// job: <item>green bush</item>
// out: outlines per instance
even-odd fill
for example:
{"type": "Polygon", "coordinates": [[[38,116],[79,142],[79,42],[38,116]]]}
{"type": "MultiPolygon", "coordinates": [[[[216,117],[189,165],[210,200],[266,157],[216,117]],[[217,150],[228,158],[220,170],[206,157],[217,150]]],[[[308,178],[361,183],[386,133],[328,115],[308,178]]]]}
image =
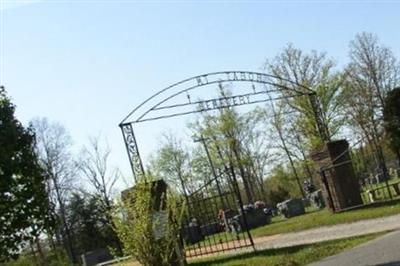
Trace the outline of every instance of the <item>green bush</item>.
{"type": "Polygon", "coordinates": [[[113,217],[117,233],[119,238],[122,242],[125,256],[130,255],[144,266],[165,266],[170,265],[175,261],[179,259],[176,252],[179,241],[179,234],[181,221],[183,213],[183,208],[178,208],[177,198],[173,193],[167,192],[161,196],[162,200],[157,202],[153,196],[156,189],[151,182],[145,182],[143,181],[135,185],[134,189],[127,193],[122,202],[114,210],[113,217]],[[155,213],[154,209],[162,210],[155,213]]]}
{"type": "Polygon", "coordinates": [[[23,254],[18,257],[18,259],[9,261],[4,263],[0,264],[2,266],[31,266],[29,265],[38,266],[69,266],[70,264],[68,259],[65,253],[62,249],[58,249],[57,251],[45,251],[44,254],[44,258],[40,259],[38,255],[34,256],[30,253],[23,254]]]}

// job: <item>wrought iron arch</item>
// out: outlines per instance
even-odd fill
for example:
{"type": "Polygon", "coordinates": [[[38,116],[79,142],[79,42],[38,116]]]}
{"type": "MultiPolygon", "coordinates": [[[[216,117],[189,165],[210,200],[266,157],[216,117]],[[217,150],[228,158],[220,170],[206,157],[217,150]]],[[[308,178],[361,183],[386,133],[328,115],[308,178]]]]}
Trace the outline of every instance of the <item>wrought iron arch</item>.
{"type": "Polygon", "coordinates": [[[269,95],[269,93],[276,92],[281,94],[280,98],[287,98],[308,95],[313,108],[318,129],[323,141],[328,140],[328,136],[327,129],[324,123],[320,105],[314,91],[308,87],[293,81],[274,75],[259,72],[245,71],[219,71],[200,75],[188,78],[173,84],[161,90],[148,98],[131,111],[121,122],[120,124],[130,163],[135,179],[138,180],[139,176],[144,175],[144,170],[133,128],[133,124],[137,123],[202,112],[225,108],[274,100],[280,97],[274,99],[266,97],[262,99],[250,100],[250,96],[261,95],[269,95]],[[189,96],[187,101],[179,103],[167,103],[183,94],[208,85],[219,84],[227,83],[225,82],[253,83],[263,84],[271,88],[258,91],[254,90],[248,93],[205,100],[200,100],[192,101],[189,96]],[[243,100],[246,96],[248,100],[243,100]]]}

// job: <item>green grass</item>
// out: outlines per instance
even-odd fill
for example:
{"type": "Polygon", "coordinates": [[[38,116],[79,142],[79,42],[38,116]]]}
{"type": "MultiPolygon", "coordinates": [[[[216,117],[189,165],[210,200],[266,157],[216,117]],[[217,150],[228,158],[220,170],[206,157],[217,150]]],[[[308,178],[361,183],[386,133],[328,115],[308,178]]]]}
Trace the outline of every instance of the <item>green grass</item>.
{"type": "MultiPolygon", "coordinates": [[[[253,238],[264,236],[294,232],[325,226],[354,222],[362,220],[388,216],[400,213],[400,201],[386,202],[383,206],[367,206],[361,209],[359,209],[333,214],[326,209],[320,210],[316,210],[308,209],[308,213],[288,219],[282,218],[282,216],[277,216],[272,218],[272,223],[258,228],[252,229],[251,234],[253,238]]],[[[235,239],[236,235],[228,232],[222,232],[222,233],[211,235],[204,240],[189,247],[194,248],[205,245],[209,245],[208,240],[209,238],[211,243],[221,243],[235,239]]],[[[244,234],[240,234],[241,238],[248,236],[244,234]]]]}
{"type": "Polygon", "coordinates": [[[395,199],[400,199],[400,195],[398,195],[392,185],[396,184],[396,185],[400,184],[400,180],[399,178],[395,178],[388,181],[389,188],[388,188],[386,183],[373,184],[365,186],[363,191],[361,193],[362,198],[365,204],[366,203],[370,203],[370,199],[368,194],[367,191],[370,190],[374,190],[377,198],[375,199],[380,200],[389,200],[391,196],[389,196],[391,193],[392,198],[395,199]],[[389,193],[390,190],[390,194],[389,193]]]}
{"type": "Polygon", "coordinates": [[[385,204],[384,206],[370,206],[360,209],[354,210],[333,214],[326,209],[321,210],[288,219],[283,219],[280,217],[274,217],[272,223],[268,225],[251,230],[252,237],[273,235],[291,232],[295,232],[318,227],[346,223],[356,222],[362,220],[388,216],[400,213],[400,204],[398,201],[385,204]]]}
{"type": "Polygon", "coordinates": [[[323,242],[315,244],[276,249],[261,251],[254,253],[249,253],[233,256],[223,256],[206,259],[194,260],[189,264],[193,266],[213,265],[234,266],[250,265],[267,266],[296,266],[305,265],[315,261],[317,261],[325,257],[330,256],[364,243],[384,234],[385,233],[377,233],[379,234],[374,234],[338,240],[323,242]]]}

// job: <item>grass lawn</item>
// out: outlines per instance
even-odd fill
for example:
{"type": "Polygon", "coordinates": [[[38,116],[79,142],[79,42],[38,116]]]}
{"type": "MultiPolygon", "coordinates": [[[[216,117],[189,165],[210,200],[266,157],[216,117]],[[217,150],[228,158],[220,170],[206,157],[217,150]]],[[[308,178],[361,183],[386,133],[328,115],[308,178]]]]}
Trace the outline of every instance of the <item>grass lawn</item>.
{"type": "MultiPolygon", "coordinates": [[[[359,209],[333,214],[326,209],[320,210],[313,210],[303,215],[294,217],[289,219],[282,218],[281,216],[273,217],[272,219],[272,223],[258,228],[252,229],[251,232],[253,238],[278,234],[300,231],[319,227],[345,223],[349,223],[367,219],[377,218],[396,214],[400,214],[400,201],[395,201],[386,203],[382,206],[367,206],[361,209],[359,209]]],[[[217,234],[206,237],[210,238],[212,243],[224,242],[234,239],[234,234],[224,232],[217,234]]],[[[206,239],[195,245],[199,245],[208,240],[206,239]]]]}
{"type": "Polygon", "coordinates": [[[398,214],[400,213],[400,201],[388,203],[383,206],[370,206],[360,209],[354,210],[333,214],[326,209],[309,213],[288,219],[284,219],[280,217],[274,217],[271,224],[251,230],[252,237],[271,235],[292,232],[300,231],[313,228],[344,223],[349,223],[361,220],[376,218],[398,214]]]}
{"type": "Polygon", "coordinates": [[[245,265],[270,266],[296,266],[305,265],[315,261],[317,261],[325,257],[333,255],[361,244],[384,234],[383,232],[378,234],[374,234],[338,240],[324,242],[315,244],[269,250],[233,256],[224,256],[214,257],[210,259],[193,260],[189,265],[196,266],[210,265],[239,266],[245,265]]]}
{"type": "Polygon", "coordinates": [[[367,192],[369,190],[375,191],[374,192],[377,200],[387,200],[391,197],[388,195],[392,194],[393,199],[399,199],[400,197],[397,192],[393,186],[394,185],[399,188],[400,184],[400,178],[395,178],[388,181],[389,189],[386,184],[386,183],[373,184],[365,186],[364,189],[361,194],[364,203],[370,203],[371,201],[367,192]],[[389,192],[390,189],[390,193],[389,192]]]}
{"type": "MultiPolygon", "coordinates": [[[[288,219],[284,219],[280,217],[274,217],[271,224],[251,230],[252,238],[277,234],[300,231],[313,228],[338,224],[355,222],[360,220],[376,218],[398,214],[400,213],[400,200],[394,202],[386,203],[382,206],[369,206],[359,209],[333,214],[326,209],[318,211],[313,211],[306,214],[288,219]]],[[[225,263],[231,263],[231,259],[217,257],[220,264],[208,264],[197,262],[192,265],[266,265],[263,260],[271,256],[268,265],[300,265],[307,263],[311,263],[305,259],[315,253],[319,255],[314,260],[331,255],[330,250],[334,250],[337,253],[344,249],[349,248],[373,238],[375,235],[357,237],[344,240],[339,240],[310,245],[261,252],[256,255],[241,255],[237,261],[232,264],[222,264],[225,263]],[[291,257],[295,253],[300,262],[286,262],[282,260],[286,257],[291,257]],[[280,257],[280,262],[276,264],[273,260],[277,261],[280,257]]],[[[218,240],[219,237],[223,242],[226,238],[221,234],[230,234],[225,237],[232,239],[233,234],[227,233],[213,235],[218,240]]],[[[128,266],[138,265],[131,261],[124,262],[117,265],[130,265],[128,266]]]]}

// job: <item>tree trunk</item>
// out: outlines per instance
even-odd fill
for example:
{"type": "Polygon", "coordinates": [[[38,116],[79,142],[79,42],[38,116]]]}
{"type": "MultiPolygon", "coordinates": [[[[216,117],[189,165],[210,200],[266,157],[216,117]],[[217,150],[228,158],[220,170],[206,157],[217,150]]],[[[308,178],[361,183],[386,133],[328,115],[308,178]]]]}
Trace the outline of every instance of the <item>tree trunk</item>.
{"type": "Polygon", "coordinates": [[[297,171],[294,165],[294,163],[290,154],[290,152],[287,146],[280,127],[276,125],[275,124],[275,128],[276,128],[281,142],[284,150],[288,158],[294,175],[300,192],[303,198],[305,198],[305,194],[302,187],[297,171]]]}
{"type": "Polygon", "coordinates": [[[68,225],[66,221],[66,215],[63,201],[62,201],[58,185],[56,178],[53,178],[54,185],[56,192],[57,197],[57,201],[58,201],[61,214],[61,218],[63,227],[65,232],[65,244],[68,254],[69,257],[73,265],[76,261],[76,258],[73,249],[72,243],[70,230],[68,225]]]}
{"type": "Polygon", "coordinates": [[[45,259],[41,245],[40,240],[38,237],[35,237],[35,243],[39,256],[40,260],[43,262],[45,259]]]}
{"type": "Polygon", "coordinates": [[[40,265],[38,261],[38,260],[35,250],[34,251],[32,240],[29,241],[29,246],[31,250],[32,256],[33,254],[34,261],[34,265],[40,265]]]}
{"type": "Polygon", "coordinates": [[[241,162],[241,158],[236,146],[236,141],[235,139],[232,149],[236,159],[240,174],[242,178],[243,183],[245,190],[248,203],[254,203],[254,200],[252,190],[248,181],[249,181],[243,166],[241,162]]]}
{"type": "Polygon", "coordinates": [[[399,167],[399,171],[397,171],[397,176],[400,177],[400,171],[399,173],[400,169],[400,149],[398,149],[396,153],[398,164],[399,167]]]}

